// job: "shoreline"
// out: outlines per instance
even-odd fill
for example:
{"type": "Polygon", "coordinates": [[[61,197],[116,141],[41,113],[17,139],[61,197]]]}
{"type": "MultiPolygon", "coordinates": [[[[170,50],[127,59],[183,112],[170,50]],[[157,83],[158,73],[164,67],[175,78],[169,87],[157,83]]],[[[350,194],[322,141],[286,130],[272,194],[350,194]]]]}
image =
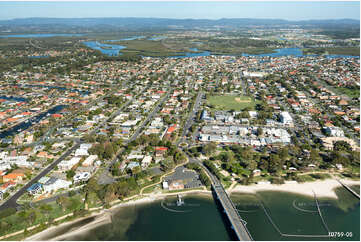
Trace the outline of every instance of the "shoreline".
{"type": "MultiPolygon", "coordinates": [[[[152,193],[143,195],[144,197],[138,199],[121,202],[112,206],[110,209],[102,209],[99,211],[93,212],[88,216],[54,226],[52,226],[44,230],[25,239],[26,241],[43,240],[42,237],[50,233],[55,233],[65,227],[79,222],[86,219],[94,218],[94,220],[70,231],[46,240],[60,240],[72,235],[80,234],[88,231],[100,225],[111,223],[111,214],[117,209],[123,207],[132,206],[140,204],[145,204],[161,200],[170,196],[177,196],[178,194],[199,195],[211,196],[213,192],[206,190],[193,190],[189,191],[182,191],[171,193],[158,193],[154,194],[152,193]]],[[[293,193],[314,197],[313,190],[318,197],[323,197],[335,199],[338,199],[334,189],[338,187],[342,187],[342,185],[335,180],[331,179],[326,180],[302,183],[291,183],[279,185],[273,184],[254,184],[246,186],[247,185],[237,185],[229,190],[227,190],[227,194],[238,193],[250,193],[252,194],[263,191],[269,191],[293,193]]],[[[348,185],[360,185],[360,181],[346,180],[342,180],[342,182],[348,185]]],[[[114,203],[118,202],[117,200],[112,202],[114,203]]]]}
{"type": "MultiPolygon", "coordinates": [[[[242,185],[238,185],[229,191],[231,193],[252,193],[252,194],[263,191],[273,191],[293,193],[313,197],[315,192],[317,197],[323,197],[335,199],[339,199],[338,198],[335,192],[335,188],[343,186],[339,182],[333,179],[325,179],[327,180],[309,182],[301,183],[291,183],[276,185],[278,184],[264,184],[242,185]]],[[[346,180],[341,181],[347,185],[360,185],[360,181],[346,180]]]]}
{"type": "MultiPolygon", "coordinates": [[[[203,190],[192,190],[190,191],[185,191],[181,192],[169,193],[161,194],[163,193],[156,194],[142,195],[147,197],[145,197],[120,203],[115,205],[108,209],[100,208],[99,207],[100,211],[94,212],[87,216],[72,221],[68,221],[54,226],[54,225],[40,232],[30,236],[24,239],[24,241],[28,241],[47,240],[52,241],[61,240],[65,237],[69,236],[83,233],[88,231],[96,227],[104,224],[111,223],[111,214],[118,208],[150,203],[153,202],[158,201],[170,196],[176,196],[179,194],[208,195],[212,195],[211,191],[203,190]],[[43,236],[50,233],[54,233],[63,228],[72,224],[75,224],[86,219],[90,219],[91,218],[95,218],[92,222],[82,225],[75,229],[58,236],[54,236],[53,238],[49,239],[42,239],[43,236]]],[[[112,202],[117,202],[116,200],[112,202]]]]}

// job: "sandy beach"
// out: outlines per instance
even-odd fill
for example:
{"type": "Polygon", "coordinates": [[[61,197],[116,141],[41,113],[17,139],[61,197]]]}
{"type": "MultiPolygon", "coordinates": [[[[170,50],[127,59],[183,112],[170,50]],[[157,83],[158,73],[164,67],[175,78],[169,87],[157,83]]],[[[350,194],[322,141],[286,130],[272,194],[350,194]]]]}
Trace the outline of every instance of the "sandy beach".
{"type": "MultiPolygon", "coordinates": [[[[334,189],[341,186],[339,182],[333,179],[327,179],[327,180],[311,182],[301,183],[291,183],[278,185],[274,184],[258,184],[246,186],[244,185],[238,185],[231,189],[230,192],[255,193],[261,191],[276,191],[289,192],[296,193],[308,196],[314,196],[313,190],[318,197],[325,197],[337,199],[337,196],[334,189]]],[[[343,180],[341,181],[347,185],[360,185],[360,181],[343,180]]]]}
{"type": "MultiPolygon", "coordinates": [[[[139,199],[126,201],[115,205],[109,209],[103,209],[93,213],[87,217],[64,223],[60,225],[51,227],[39,233],[29,237],[26,239],[27,241],[42,240],[62,240],[67,237],[83,233],[102,224],[111,223],[111,219],[110,215],[118,208],[126,206],[131,206],[144,203],[148,203],[163,199],[168,196],[175,196],[178,194],[193,194],[209,196],[211,195],[211,191],[202,190],[197,191],[188,191],[173,193],[155,193],[147,194],[147,196],[139,199]],[[71,225],[75,225],[77,222],[94,217],[94,220],[78,227],[71,228],[71,225]],[[66,229],[68,227],[70,227],[69,231],[63,234],[49,238],[49,234],[55,234],[59,231],[66,229]]],[[[238,192],[245,193],[255,193],[261,191],[279,191],[296,193],[308,196],[314,196],[313,190],[316,193],[317,197],[325,197],[337,199],[337,196],[333,189],[341,186],[341,184],[335,180],[331,179],[327,180],[303,183],[291,183],[279,185],[271,184],[257,184],[245,186],[243,185],[238,185],[228,190],[228,193],[238,192]]],[[[342,182],[348,185],[360,185],[360,181],[342,180],[342,182]]]]}
{"type": "Polygon", "coordinates": [[[111,214],[117,209],[121,207],[130,206],[135,206],[133,205],[148,203],[163,199],[169,196],[175,196],[178,194],[201,194],[210,196],[212,192],[199,190],[200,191],[187,191],[175,193],[171,193],[163,194],[162,193],[156,194],[151,194],[146,197],[121,203],[115,205],[109,209],[103,209],[99,211],[94,212],[90,215],[86,217],[77,219],[73,221],[66,222],[56,226],[52,226],[45,230],[29,237],[24,240],[28,241],[33,241],[46,240],[57,241],[64,240],[64,238],[74,235],[77,235],[88,231],[96,227],[104,224],[111,223],[111,214]],[[50,238],[46,238],[51,234],[55,234],[59,231],[64,229],[79,222],[90,218],[94,218],[94,220],[81,226],[69,229],[69,231],[61,235],[50,238]]]}

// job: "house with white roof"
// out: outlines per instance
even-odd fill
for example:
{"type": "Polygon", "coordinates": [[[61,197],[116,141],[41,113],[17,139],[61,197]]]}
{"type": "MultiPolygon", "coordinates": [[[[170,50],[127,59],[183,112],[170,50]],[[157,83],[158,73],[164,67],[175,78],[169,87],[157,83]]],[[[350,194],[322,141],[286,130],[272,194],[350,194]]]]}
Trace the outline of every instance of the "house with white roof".
{"type": "Polygon", "coordinates": [[[65,171],[70,170],[75,164],[80,163],[78,162],[82,159],[79,157],[73,157],[72,159],[68,160],[64,160],[59,163],[58,166],[59,169],[65,171]]]}
{"type": "Polygon", "coordinates": [[[54,192],[58,190],[63,188],[64,189],[69,188],[72,183],[68,181],[60,179],[54,177],[50,177],[50,179],[46,182],[43,185],[43,189],[45,193],[49,193],[54,192]]]}
{"type": "Polygon", "coordinates": [[[89,172],[79,172],[81,173],[77,173],[73,178],[74,183],[77,183],[89,180],[91,175],[89,172]]]}
{"type": "Polygon", "coordinates": [[[280,115],[280,121],[285,125],[291,125],[293,124],[293,120],[289,113],[287,112],[281,112],[280,115]]]}
{"type": "Polygon", "coordinates": [[[89,156],[83,161],[82,166],[92,166],[96,159],[97,161],[98,157],[97,155],[91,155],[89,156]]]}
{"type": "Polygon", "coordinates": [[[151,164],[152,158],[151,156],[145,156],[141,163],[142,164],[142,168],[146,168],[147,167],[151,164]]]}

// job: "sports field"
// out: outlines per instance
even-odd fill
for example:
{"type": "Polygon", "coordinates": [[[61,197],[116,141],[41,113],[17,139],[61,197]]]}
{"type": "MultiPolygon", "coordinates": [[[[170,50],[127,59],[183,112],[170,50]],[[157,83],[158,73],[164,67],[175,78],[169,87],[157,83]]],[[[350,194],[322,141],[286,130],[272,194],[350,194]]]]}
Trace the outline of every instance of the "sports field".
{"type": "Polygon", "coordinates": [[[242,96],[226,95],[222,95],[220,96],[212,96],[207,99],[208,103],[212,105],[216,108],[214,109],[223,110],[231,110],[233,109],[237,111],[240,111],[247,107],[250,107],[253,111],[257,102],[252,98],[248,96],[242,96]]]}

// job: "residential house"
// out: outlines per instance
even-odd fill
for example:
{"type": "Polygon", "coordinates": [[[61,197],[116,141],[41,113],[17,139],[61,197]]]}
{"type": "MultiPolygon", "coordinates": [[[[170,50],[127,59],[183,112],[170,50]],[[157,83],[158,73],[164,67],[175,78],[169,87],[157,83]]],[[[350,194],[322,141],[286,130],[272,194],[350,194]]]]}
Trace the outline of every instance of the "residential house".
{"type": "Polygon", "coordinates": [[[44,183],[43,188],[45,193],[49,193],[54,192],[60,189],[64,188],[69,188],[72,183],[68,181],[59,179],[54,177],[50,177],[50,179],[46,182],[44,183]]]}
{"type": "Polygon", "coordinates": [[[89,172],[80,172],[82,173],[77,173],[73,178],[74,183],[77,183],[86,181],[90,179],[91,175],[89,172]]]}
{"type": "Polygon", "coordinates": [[[9,173],[11,174],[4,175],[3,178],[3,182],[21,182],[25,176],[25,174],[23,173],[9,173]]]}
{"type": "Polygon", "coordinates": [[[34,184],[30,186],[27,190],[28,193],[32,195],[41,194],[42,192],[42,184],[38,183],[34,183],[34,184]]]}
{"type": "Polygon", "coordinates": [[[151,164],[152,158],[151,156],[145,156],[142,161],[142,163],[141,161],[142,167],[143,169],[147,167],[151,164]]]}

